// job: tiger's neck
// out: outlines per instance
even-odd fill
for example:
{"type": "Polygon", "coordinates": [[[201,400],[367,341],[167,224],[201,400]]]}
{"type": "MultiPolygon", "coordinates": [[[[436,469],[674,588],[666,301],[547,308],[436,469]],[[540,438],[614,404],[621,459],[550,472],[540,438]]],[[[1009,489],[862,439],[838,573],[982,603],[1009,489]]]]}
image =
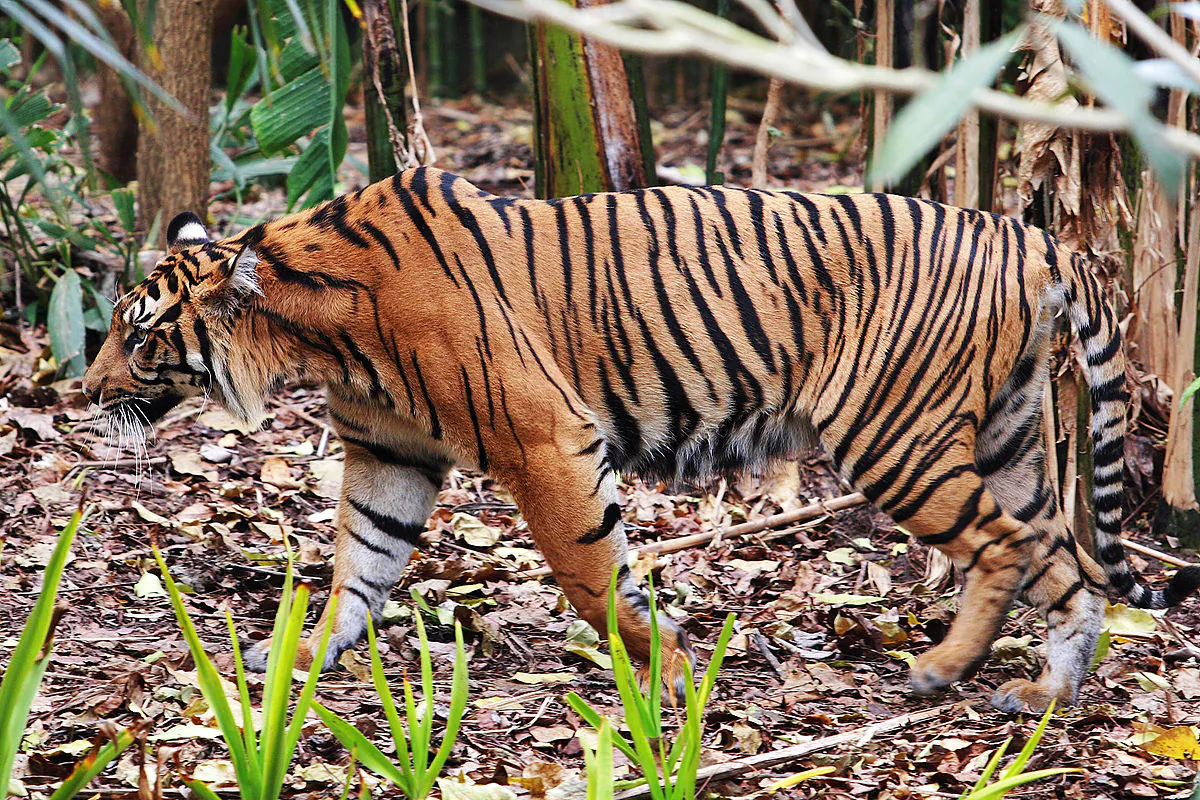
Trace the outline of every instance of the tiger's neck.
{"type": "MultiPolygon", "coordinates": [[[[368,187],[361,196],[343,196],[328,204],[251,229],[239,238],[251,241],[258,256],[259,292],[233,325],[226,363],[230,386],[222,386],[229,410],[250,424],[258,424],[265,415],[265,398],[286,384],[327,384],[355,397],[386,398],[388,394],[372,364],[387,355],[380,348],[382,334],[374,323],[380,317],[376,306],[381,280],[393,277],[397,267],[385,247],[365,247],[335,223],[357,204],[373,203],[373,193],[384,190],[385,184],[368,187]]],[[[389,234],[400,240],[411,223],[402,215],[384,213],[389,234]]]]}

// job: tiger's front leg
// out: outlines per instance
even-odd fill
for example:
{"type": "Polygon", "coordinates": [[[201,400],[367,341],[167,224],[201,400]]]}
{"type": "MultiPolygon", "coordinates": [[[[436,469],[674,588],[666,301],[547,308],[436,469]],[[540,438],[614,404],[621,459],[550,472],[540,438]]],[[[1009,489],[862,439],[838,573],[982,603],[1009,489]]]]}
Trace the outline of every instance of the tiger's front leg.
{"type": "MultiPolygon", "coordinates": [[[[343,652],[353,647],[366,632],[368,610],[377,621],[390,590],[401,574],[420,538],[451,462],[423,432],[389,425],[384,432],[358,421],[362,416],[353,414],[330,396],[331,415],[346,451],[342,492],[337,514],[337,535],[331,597],[338,596],[335,612],[328,603],[319,621],[298,649],[296,668],[309,669],[325,631],[332,627],[322,670],[332,669],[343,652]]],[[[266,639],[247,651],[246,667],[259,671],[265,670],[270,642],[266,639]]]]}

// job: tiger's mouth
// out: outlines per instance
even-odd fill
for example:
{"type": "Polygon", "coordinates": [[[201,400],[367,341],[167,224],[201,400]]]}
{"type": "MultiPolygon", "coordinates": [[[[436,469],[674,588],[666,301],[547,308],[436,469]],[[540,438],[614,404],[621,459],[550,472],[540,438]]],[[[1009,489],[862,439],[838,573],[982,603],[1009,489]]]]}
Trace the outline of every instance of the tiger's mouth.
{"type": "Polygon", "coordinates": [[[102,410],[111,415],[126,418],[135,422],[139,422],[149,427],[159,420],[169,411],[178,405],[184,399],[182,395],[168,394],[152,398],[124,398],[109,404],[102,410]]]}

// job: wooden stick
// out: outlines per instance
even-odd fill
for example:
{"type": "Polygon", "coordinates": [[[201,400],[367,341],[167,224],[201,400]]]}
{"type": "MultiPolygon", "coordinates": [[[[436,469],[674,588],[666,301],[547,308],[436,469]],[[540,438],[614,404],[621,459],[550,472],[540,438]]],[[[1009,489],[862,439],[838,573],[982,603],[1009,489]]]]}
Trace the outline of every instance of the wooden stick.
{"type": "MultiPolygon", "coordinates": [[[[717,530],[651,543],[635,548],[636,552],[653,554],[674,552],[711,541],[719,534],[724,538],[744,536],[764,530],[818,517],[866,503],[866,498],[858,492],[828,500],[818,501],[794,510],[749,521],[721,530],[717,530]]],[[[535,578],[549,576],[552,572],[549,566],[518,573],[518,578],[535,578]]]]}
{"type": "Polygon", "coordinates": [[[1137,543],[1127,539],[1122,539],[1123,545],[1128,549],[1143,555],[1148,556],[1172,565],[1180,567],[1185,567],[1194,566],[1193,562],[1187,561],[1171,555],[1137,543]]]}
{"type": "MultiPolygon", "coordinates": [[[[697,782],[725,778],[743,773],[757,771],[766,767],[794,760],[816,752],[851,743],[860,747],[879,734],[897,730],[913,724],[949,714],[953,709],[953,705],[919,711],[899,716],[806,743],[713,765],[702,768],[697,772],[697,782]]],[[[651,796],[649,785],[642,785],[616,795],[614,800],[632,800],[651,796]]]]}
{"type": "Polygon", "coordinates": [[[166,463],[168,459],[164,456],[155,456],[140,459],[132,458],[121,458],[105,460],[83,460],[73,463],[68,471],[83,468],[107,468],[126,467],[144,465],[156,465],[166,463]]]}

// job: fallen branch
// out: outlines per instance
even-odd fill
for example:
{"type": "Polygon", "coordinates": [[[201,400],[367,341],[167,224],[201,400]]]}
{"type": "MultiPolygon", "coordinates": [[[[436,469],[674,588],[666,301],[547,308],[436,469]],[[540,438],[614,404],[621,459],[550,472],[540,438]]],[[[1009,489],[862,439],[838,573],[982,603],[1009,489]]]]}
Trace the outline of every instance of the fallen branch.
{"type": "Polygon", "coordinates": [[[1185,567],[1194,566],[1193,562],[1190,562],[1129,540],[1123,539],[1123,545],[1128,549],[1143,555],[1148,556],[1172,565],[1180,567],[1185,567]]]}
{"type": "MultiPolygon", "coordinates": [[[[861,747],[877,735],[901,729],[913,724],[948,715],[954,706],[944,706],[914,712],[797,745],[701,768],[697,773],[697,782],[724,779],[734,775],[757,771],[770,766],[795,760],[813,753],[847,744],[861,747]]],[[[642,785],[616,795],[614,800],[632,800],[651,796],[649,785],[642,785]]]]}
{"type": "MultiPolygon", "coordinates": [[[[753,520],[721,530],[715,530],[668,540],[654,542],[635,548],[635,552],[653,554],[674,552],[709,542],[719,535],[723,538],[738,537],[768,529],[815,518],[866,503],[866,498],[858,492],[839,497],[815,502],[794,510],[753,520]]],[[[549,576],[553,572],[548,566],[517,574],[517,578],[535,578],[549,576]]]]}

